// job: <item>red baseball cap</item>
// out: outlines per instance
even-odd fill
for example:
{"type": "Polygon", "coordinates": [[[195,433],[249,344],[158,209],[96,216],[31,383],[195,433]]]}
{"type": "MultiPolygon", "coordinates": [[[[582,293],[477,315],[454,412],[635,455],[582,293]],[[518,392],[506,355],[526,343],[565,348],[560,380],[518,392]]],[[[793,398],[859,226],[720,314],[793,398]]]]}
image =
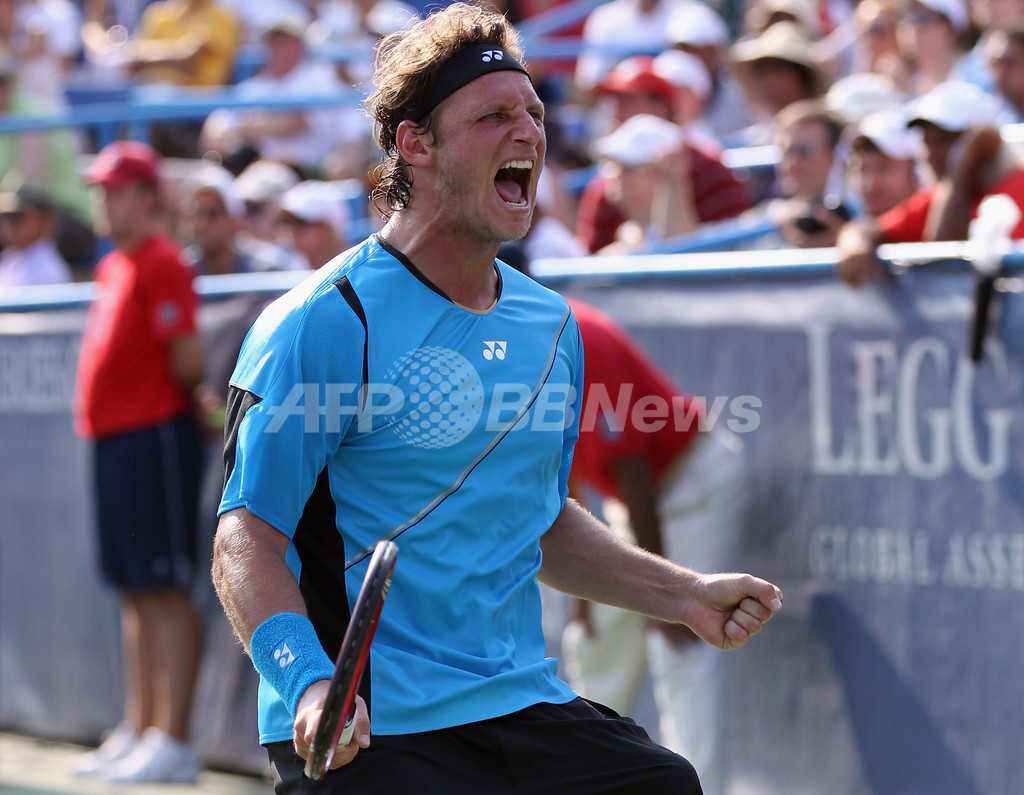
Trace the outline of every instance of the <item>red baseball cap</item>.
{"type": "Polygon", "coordinates": [[[670,82],[653,70],[653,57],[646,55],[637,55],[623,59],[605,78],[597,87],[598,91],[610,93],[622,93],[638,95],[656,95],[669,104],[673,103],[674,89],[670,82]]]}
{"type": "Polygon", "coordinates": [[[97,184],[107,188],[118,188],[133,181],[155,186],[159,183],[158,165],[159,155],[151,146],[142,142],[130,140],[118,140],[100,150],[86,173],[86,179],[91,184],[97,184]]]}

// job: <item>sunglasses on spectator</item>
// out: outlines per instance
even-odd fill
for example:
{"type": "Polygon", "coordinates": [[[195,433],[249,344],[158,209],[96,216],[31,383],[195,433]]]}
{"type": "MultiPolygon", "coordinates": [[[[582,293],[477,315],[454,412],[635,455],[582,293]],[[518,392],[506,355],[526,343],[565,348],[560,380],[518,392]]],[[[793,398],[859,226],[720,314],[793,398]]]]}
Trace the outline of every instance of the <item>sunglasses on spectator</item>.
{"type": "Polygon", "coordinates": [[[821,151],[821,147],[817,144],[809,142],[796,143],[786,147],[783,153],[786,156],[803,159],[811,157],[817,154],[821,151]]]}
{"type": "Polygon", "coordinates": [[[216,220],[227,215],[225,209],[209,207],[211,208],[207,208],[193,209],[188,213],[189,217],[204,220],[216,220]]]}

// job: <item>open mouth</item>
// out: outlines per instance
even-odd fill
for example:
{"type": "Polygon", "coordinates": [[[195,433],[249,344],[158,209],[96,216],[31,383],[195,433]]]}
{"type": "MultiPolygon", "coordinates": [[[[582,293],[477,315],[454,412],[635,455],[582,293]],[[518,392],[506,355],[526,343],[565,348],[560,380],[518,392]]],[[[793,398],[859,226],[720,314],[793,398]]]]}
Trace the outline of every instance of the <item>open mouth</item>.
{"type": "Polygon", "coordinates": [[[497,173],[494,180],[496,190],[499,196],[505,203],[519,207],[526,207],[529,203],[528,193],[534,162],[533,160],[510,160],[503,165],[497,173]]]}

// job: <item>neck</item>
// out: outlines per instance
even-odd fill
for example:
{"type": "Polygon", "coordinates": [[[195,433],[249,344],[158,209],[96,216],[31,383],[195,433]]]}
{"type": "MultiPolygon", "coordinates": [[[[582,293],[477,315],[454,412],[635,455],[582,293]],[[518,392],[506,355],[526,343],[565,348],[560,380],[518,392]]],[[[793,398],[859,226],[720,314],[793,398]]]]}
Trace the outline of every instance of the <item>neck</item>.
{"type": "Polygon", "coordinates": [[[235,272],[237,263],[237,255],[234,247],[233,242],[227,245],[221,246],[215,249],[202,252],[206,263],[206,269],[209,274],[223,275],[235,272]]]}
{"type": "Polygon", "coordinates": [[[936,49],[935,51],[925,52],[918,60],[918,66],[920,70],[920,81],[922,90],[928,90],[949,79],[949,75],[960,54],[955,51],[943,51],[936,49]]]}
{"type": "Polygon", "coordinates": [[[126,230],[114,233],[111,236],[116,248],[126,252],[134,251],[153,231],[151,224],[142,224],[126,230]]]}
{"type": "Polygon", "coordinates": [[[500,244],[466,240],[455,234],[439,234],[436,228],[419,224],[406,217],[407,210],[395,214],[380,233],[380,237],[407,257],[421,273],[454,302],[473,310],[482,311],[491,307],[497,298],[497,275],[493,264],[500,244]]]}

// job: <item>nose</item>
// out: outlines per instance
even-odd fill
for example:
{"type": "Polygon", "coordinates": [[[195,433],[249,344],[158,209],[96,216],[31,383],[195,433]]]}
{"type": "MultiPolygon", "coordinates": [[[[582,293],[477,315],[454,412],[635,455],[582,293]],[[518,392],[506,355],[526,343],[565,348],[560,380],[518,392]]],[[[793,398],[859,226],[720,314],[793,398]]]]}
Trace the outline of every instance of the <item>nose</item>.
{"type": "Polygon", "coordinates": [[[531,112],[524,110],[517,115],[514,133],[516,140],[535,146],[545,140],[545,133],[542,121],[534,116],[531,112]]]}

